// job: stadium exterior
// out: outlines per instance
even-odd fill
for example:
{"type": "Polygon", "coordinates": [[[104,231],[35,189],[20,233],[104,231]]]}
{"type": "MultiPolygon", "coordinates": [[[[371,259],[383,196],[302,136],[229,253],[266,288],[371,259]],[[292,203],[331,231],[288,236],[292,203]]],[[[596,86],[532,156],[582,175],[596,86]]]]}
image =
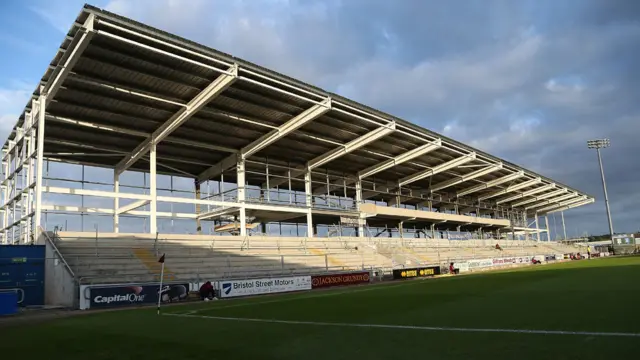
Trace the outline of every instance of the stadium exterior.
{"type": "Polygon", "coordinates": [[[234,57],[85,4],[2,149],[2,244],[33,243],[44,226],[45,214],[95,214],[109,219],[109,232],[120,233],[121,221],[128,217],[145,218],[149,226],[143,231],[151,236],[159,232],[158,222],[173,219],[192,222],[200,234],[203,222],[214,221],[218,232],[227,231],[246,238],[252,231],[269,232],[267,225],[285,222],[302,225],[302,237],[322,236],[319,227],[351,228],[356,237],[367,237],[381,229],[396,228],[401,235],[405,228],[431,238],[448,231],[471,232],[479,236],[542,237],[539,217],[595,202],[594,198],[553,180],[397,118],[234,57]],[[51,186],[47,174],[48,163],[74,164],[84,166],[114,170],[108,182],[93,182],[104,189],[86,189],[87,179],[68,179],[74,186],[51,186]],[[159,175],[192,179],[194,190],[182,193],[158,185],[159,175]],[[43,201],[48,196],[106,199],[111,206],[89,206],[43,201]],[[121,176],[130,171],[147,173],[149,181],[136,190],[121,185],[121,176]],[[193,211],[174,211],[174,205],[180,208],[191,206],[193,211]]]}

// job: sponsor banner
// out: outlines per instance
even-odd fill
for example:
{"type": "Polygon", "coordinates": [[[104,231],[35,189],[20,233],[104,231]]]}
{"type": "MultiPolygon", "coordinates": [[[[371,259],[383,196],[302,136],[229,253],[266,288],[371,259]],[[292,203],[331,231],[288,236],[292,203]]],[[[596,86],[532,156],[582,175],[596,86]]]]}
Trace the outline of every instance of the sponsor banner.
{"type": "Polygon", "coordinates": [[[369,272],[353,272],[355,273],[325,275],[311,276],[312,289],[338,286],[343,286],[370,283],[370,276],[369,272]]]}
{"type": "Polygon", "coordinates": [[[550,255],[546,255],[544,258],[544,260],[548,262],[551,261],[555,261],[556,259],[556,255],[554,254],[550,255]]]}
{"type": "Polygon", "coordinates": [[[491,259],[476,259],[472,260],[469,260],[468,263],[469,269],[473,269],[480,268],[490,267],[494,266],[493,260],[491,259]]]}
{"type": "Polygon", "coordinates": [[[397,269],[393,270],[393,279],[402,279],[420,277],[427,277],[441,274],[440,273],[440,266],[429,266],[431,267],[426,267],[403,269],[397,269]]]}
{"type": "Polygon", "coordinates": [[[359,218],[357,217],[355,217],[341,216],[340,219],[341,224],[347,226],[359,226],[359,218]]]}
{"type": "Polygon", "coordinates": [[[515,264],[523,264],[530,263],[533,257],[529,256],[523,256],[521,257],[516,257],[496,258],[492,259],[493,265],[494,266],[510,265],[515,264]]]}
{"type": "Polygon", "coordinates": [[[242,280],[231,280],[219,281],[220,297],[225,298],[266,294],[297,291],[312,290],[311,276],[296,276],[294,277],[285,277],[269,278],[242,280]]]}
{"type": "Polygon", "coordinates": [[[113,307],[142,304],[153,304],[158,302],[158,295],[163,303],[186,301],[188,297],[190,283],[182,284],[163,284],[161,291],[159,284],[128,284],[99,287],[88,287],[89,299],[88,308],[98,308],[113,307]]]}
{"type": "Polygon", "coordinates": [[[447,234],[447,238],[450,240],[469,240],[472,238],[472,234],[467,232],[448,232],[447,234]]]}
{"type": "Polygon", "coordinates": [[[469,262],[455,262],[454,265],[454,269],[458,269],[460,273],[464,272],[468,272],[470,269],[470,267],[469,262]]]}

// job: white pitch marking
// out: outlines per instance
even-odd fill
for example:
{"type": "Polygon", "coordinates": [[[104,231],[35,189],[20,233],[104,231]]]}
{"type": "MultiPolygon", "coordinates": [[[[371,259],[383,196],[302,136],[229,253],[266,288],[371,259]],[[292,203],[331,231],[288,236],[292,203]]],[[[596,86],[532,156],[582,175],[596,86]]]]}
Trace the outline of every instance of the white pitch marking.
{"type": "Polygon", "coordinates": [[[241,322],[251,322],[281,324],[298,325],[324,326],[343,327],[368,328],[397,329],[431,331],[462,332],[501,333],[531,334],[552,335],[568,335],[589,336],[612,337],[640,337],[640,333],[608,332],[570,331],[554,330],[540,330],[518,329],[502,329],[480,328],[443,327],[425,326],[399,325],[373,324],[337,323],[286,320],[266,319],[242,318],[177,314],[167,313],[163,315],[171,316],[197,318],[241,322]]]}

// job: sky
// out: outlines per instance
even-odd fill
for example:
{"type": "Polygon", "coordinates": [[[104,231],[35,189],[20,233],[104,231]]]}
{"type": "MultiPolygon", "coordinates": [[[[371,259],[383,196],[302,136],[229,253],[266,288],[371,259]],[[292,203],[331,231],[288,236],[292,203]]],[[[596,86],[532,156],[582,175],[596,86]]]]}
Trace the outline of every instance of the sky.
{"type": "MultiPolygon", "coordinates": [[[[602,152],[615,232],[640,230],[640,148],[640,37],[640,1],[611,0],[458,0],[446,1],[424,0],[181,0],[99,0],[95,5],[215,48],[310,83],[403,118],[537,172],[596,197],[595,204],[565,212],[568,234],[606,233],[608,229],[596,152],[586,149],[587,139],[608,137],[612,146],[602,152]]],[[[0,2],[0,137],[4,140],[84,2],[72,0],[4,0],[0,2]]]]}

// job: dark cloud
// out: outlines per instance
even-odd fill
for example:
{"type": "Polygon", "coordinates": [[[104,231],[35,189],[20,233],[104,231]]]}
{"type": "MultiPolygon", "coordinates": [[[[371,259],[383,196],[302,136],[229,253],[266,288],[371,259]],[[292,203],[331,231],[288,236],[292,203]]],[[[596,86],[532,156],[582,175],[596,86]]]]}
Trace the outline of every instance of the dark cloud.
{"type": "Polygon", "coordinates": [[[597,204],[567,212],[566,219],[570,235],[583,232],[598,233],[608,231],[596,154],[586,148],[586,139],[609,136],[613,146],[603,151],[615,228],[620,231],[632,231],[640,228],[640,198],[636,190],[640,181],[640,162],[635,157],[640,151],[640,74],[637,70],[640,58],[640,2],[616,0],[519,1],[501,0],[438,1],[334,0],[329,1],[289,0],[222,1],[112,0],[108,9],[192,39],[345,95],[475,146],[542,173],[597,197],[597,204]]]}

